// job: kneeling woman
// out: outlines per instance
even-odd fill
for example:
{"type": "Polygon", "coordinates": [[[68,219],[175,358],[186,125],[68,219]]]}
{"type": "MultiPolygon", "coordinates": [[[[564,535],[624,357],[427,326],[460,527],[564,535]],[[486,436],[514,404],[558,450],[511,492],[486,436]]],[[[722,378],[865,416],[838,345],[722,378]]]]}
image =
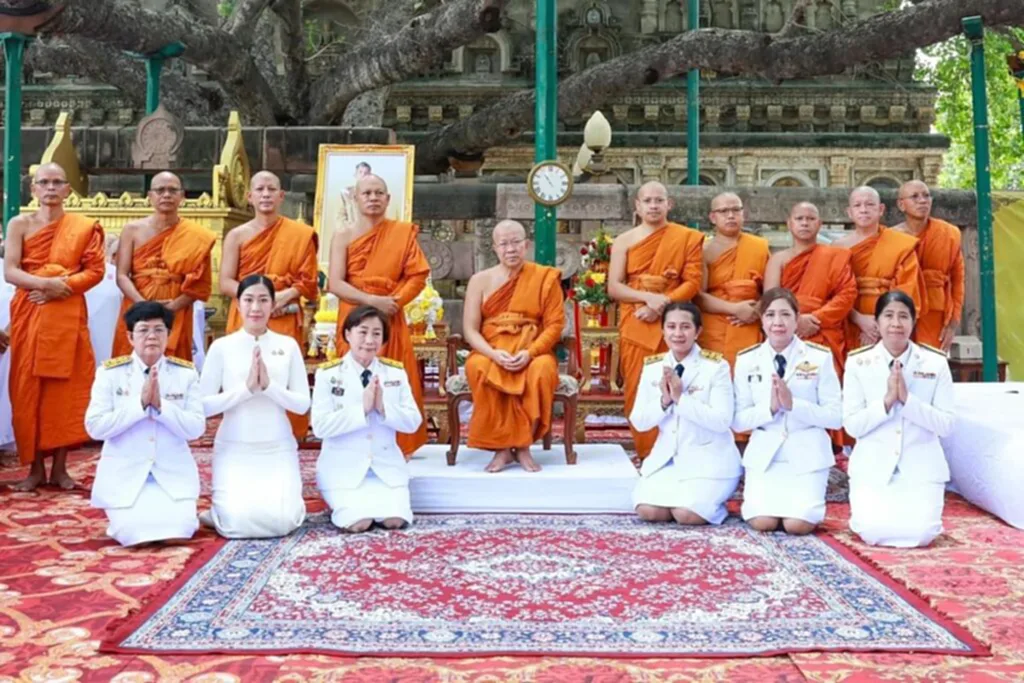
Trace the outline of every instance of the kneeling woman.
{"type": "Polygon", "coordinates": [[[735,371],[736,413],[733,422],[733,430],[751,433],[743,458],[745,473],[742,517],[758,531],[774,531],[781,524],[788,533],[808,534],[824,519],[826,487],[834,457],[827,429],[838,429],[842,421],[842,394],[830,350],[826,347],[803,341],[796,337],[799,304],[791,292],[783,287],[766,291],[759,304],[766,341],[741,352],[737,357],[735,371]]]}
{"type": "Polygon", "coordinates": [[[740,458],[730,426],[733,418],[734,398],[728,363],[719,354],[701,350],[695,341],[701,330],[701,314],[697,307],[689,303],[672,303],[665,307],[662,319],[663,336],[670,351],[646,358],[639,384],[637,398],[629,419],[636,430],[646,431],[657,427],[659,431],[654,447],[641,466],[641,478],[633,492],[633,504],[639,516],[646,521],[676,521],[682,524],[720,524],[727,515],[725,503],[735,491],[741,471],[740,458]]]}
{"type": "Polygon", "coordinates": [[[954,423],[952,377],[944,353],[910,341],[916,314],[912,298],[897,289],[880,297],[874,310],[881,340],[876,344],[850,353],[846,364],[843,405],[843,426],[857,441],[850,458],[850,528],[869,544],[902,547],[926,546],[941,532],[945,484],[949,479],[949,470],[939,439],[951,433],[954,423]]]}
{"type": "Polygon", "coordinates": [[[389,326],[385,316],[372,306],[360,306],[351,311],[343,323],[343,336],[351,349],[340,359],[321,365],[316,374],[312,411],[312,427],[315,435],[323,440],[317,467],[318,487],[332,511],[332,523],[350,532],[367,531],[375,521],[390,529],[399,528],[413,521],[408,484],[409,478],[406,461],[396,441],[396,433],[415,433],[422,421],[422,416],[413,398],[407,374],[400,362],[376,356],[389,337],[389,326]]]}
{"type": "Polygon", "coordinates": [[[310,404],[310,394],[302,352],[293,338],[270,331],[268,327],[274,302],[274,286],[266,276],[254,274],[239,282],[237,297],[244,327],[213,342],[207,355],[200,381],[204,410],[208,417],[223,413],[224,417],[215,437],[213,467],[213,505],[209,516],[201,519],[212,523],[221,535],[231,538],[258,538],[284,536],[303,524],[305,512],[297,448],[287,413],[306,414],[310,404]]]}

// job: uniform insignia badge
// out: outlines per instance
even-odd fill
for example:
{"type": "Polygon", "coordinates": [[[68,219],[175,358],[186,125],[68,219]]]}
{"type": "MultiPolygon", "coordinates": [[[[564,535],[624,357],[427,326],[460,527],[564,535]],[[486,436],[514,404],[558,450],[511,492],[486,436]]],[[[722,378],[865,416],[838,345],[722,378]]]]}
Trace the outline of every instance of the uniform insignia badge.
{"type": "Polygon", "coordinates": [[[340,386],[335,386],[331,388],[331,393],[335,396],[340,397],[344,395],[344,387],[340,386]]]}
{"type": "Polygon", "coordinates": [[[388,381],[384,382],[384,386],[387,387],[395,387],[400,386],[401,382],[397,380],[392,380],[394,381],[388,381]]]}
{"type": "Polygon", "coordinates": [[[125,391],[122,387],[118,387],[116,391],[116,396],[121,396],[125,395],[125,391]]]}
{"type": "Polygon", "coordinates": [[[913,378],[930,379],[936,379],[937,374],[933,372],[913,371],[913,378]]]}
{"type": "Polygon", "coordinates": [[[282,349],[276,349],[271,351],[271,355],[278,356],[284,356],[286,352],[282,349]]]}
{"type": "Polygon", "coordinates": [[[167,356],[166,359],[168,363],[182,367],[190,368],[191,369],[196,369],[193,363],[189,361],[172,356],[167,356]]]}

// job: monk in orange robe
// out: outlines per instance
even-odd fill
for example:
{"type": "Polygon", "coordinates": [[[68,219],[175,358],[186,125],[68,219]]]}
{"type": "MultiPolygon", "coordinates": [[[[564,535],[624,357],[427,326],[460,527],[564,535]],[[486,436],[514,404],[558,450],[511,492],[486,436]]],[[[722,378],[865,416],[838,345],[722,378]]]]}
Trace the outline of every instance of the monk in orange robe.
{"type": "Polygon", "coordinates": [[[797,336],[803,340],[829,346],[838,375],[842,378],[846,353],[846,320],[857,298],[858,289],[851,265],[850,250],[817,243],[817,237],[822,225],[818,208],[810,202],[800,202],[792,208],[787,223],[793,242],[792,246],[773,255],[767,264],[764,283],[765,291],[780,286],[791,290],[801,306],[797,326],[797,336]]]}
{"type": "MultiPolygon", "coordinates": [[[[702,280],[702,260],[703,234],[699,231],[668,222],[667,215],[673,205],[663,184],[649,181],[638,189],[634,210],[641,220],[639,225],[619,235],[613,242],[609,267],[608,295],[619,303],[620,369],[624,391],[625,415],[629,415],[636,397],[644,360],[647,356],[667,350],[660,323],[662,311],[669,302],[690,301],[700,291],[702,280]]],[[[657,436],[657,429],[640,433],[630,425],[639,459],[643,459],[650,453],[657,436]]]]}
{"type": "Polygon", "coordinates": [[[948,353],[960,324],[965,292],[965,266],[961,246],[961,231],[956,226],[931,216],[932,200],[929,188],[925,183],[915,180],[906,183],[900,188],[898,206],[907,220],[894,228],[918,239],[916,254],[922,270],[925,288],[926,312],[919,316],[914,331],[914,340],[942,350],[948,353]]]}
{"type": "Polygon", "coordinates": [[[173,173],[163,172],[153,178],[148,196],[155,212],[146,218],[126,224],[122,232],[117,256],[118,284],[124,295],[114,337],[113,356],[130,355],[132,348],[123,316],[134,303],[147,300],[159,301],[175,314],[175,319],[169,335],[166,355],[191,361],[193,345],[193,302],[207,300],[211,293],[211,253],[216,240],[215,234],[197,223],[179,218],[178,210],[185,197],[181,180],[173,173]]]}
{"type": "Polygon", "coordinates": [[[703,329],[698,342],[702,348],[723,354],[732,369],[738,352],[760,342],[762,334],[758,303],[761,295],[765,268],[770,256],[769,244],[765,239],[742,232],[744,209],[741,199],[735,193],[727,192],[713,198],[709,217],[716,233],[703,247],[704,290],[696,296],[694,302],[702,309],[703,329]]]}
{"type": "MultiPolygon", "coordinates": [[[[391,328],[389,339],[380,352],[382,356],[401,362],[406,370],[415,400],[422,413],[424,403],[423,390],[410,332],[405,320],[404,309],[425,287],[431,269],[417,241],[418,225],[387,219],[386,214],[391,198],[385,182],[373,174],[362,177],[356,184],[355,199],[359,214],[356,224],[338,227],[333,236],[330,253],[328,289],[339,298],[338,324],[336,340],[338,356],[347,352],[348,346],[342,333],[343,322],[350,311],[360,304],[373,306],[388,316],[391,328]]],[[[427,441],[425,421],[415,433],[397,435],[397,443],[407,458],[427,441]]]]}
{"type": "Polygon", "coordinates": [[[923,299],[923,280],[915,250],[917,240],[906,234],[880,225],[885,208],[875,188],[864,186],[851,191],[847,212],[856,229],[838,241],[836,245],[851,250],[851,264],[858,287],[858,297],[848,317],[846,334],[847,354],[859,347],[877,343],[880,337],[874,314],[875,305],[879,297],[887,291],[898,289],[909,295],[914,302],[919,316],[926,312],[923,299]]]}
{"type": "Polygon", "coordinates": [[[29,476],[13,488],[25,492],[47,482],[44,459],[52,451],[54,459],[48,483],[67,490],[77,486],[66,470],[67,447],[90,440],[83,425],[96,366],[88,329],[88,313],[84,293],[99,283],[105,275],[104,236],[100,223],[84,216],[64,213],[63,202],[71,192],[65,172],[58,164],[44,164],[36,171],[31,189],[40,206],[37,212],[12,218],[9,222],[4,266],[6,281],[18,288],[10,304],[10,345],[11,361],[9,387],[13,412],[13,426],[21,464],[31,463],[29,476]]]}
{"type": "Polygon", "coordinates": [[[565,321],[560,270],[526,261],[527,240],[524,227],[516,221],[502,221],[493,230],[493,244],[500,264],[474,274],[468,283],[464,306],[463,335],[473,349],[464,366],[473,397],[473,413],[470,421],[467,445],[496,452],[485,471],[498,472],[515,460],[528,472],[541,470],[530,452],[530,445],[550,430],[554,392],[558,383],[558,363],[552,351],[561,337],[565,321]]]}
{"type": "MultiPolygon", "coordinates": [[[[237,303],[238,282],[251,274],[264,274],[275,284],[275,299],[269,327],[275,332],[293,337],[302,349],[305,345],[301,299],[316,301],[319,295],[317,261],[318,241],[316,232],[311,227],[280,215],[279,210],[285,196],[277,175],[263,170],[253,176],[250,185],[249,200],[257,213],[254,219],[230,231],[224,239],[220,279],[221,293],[232,298],[226,328],[227,334],[241,328],[242,322],[237,303]]],[[[300,441],[306,437],[309,425],[309,414],[299,415],[288,413],[295,438],[300,441]]]]}

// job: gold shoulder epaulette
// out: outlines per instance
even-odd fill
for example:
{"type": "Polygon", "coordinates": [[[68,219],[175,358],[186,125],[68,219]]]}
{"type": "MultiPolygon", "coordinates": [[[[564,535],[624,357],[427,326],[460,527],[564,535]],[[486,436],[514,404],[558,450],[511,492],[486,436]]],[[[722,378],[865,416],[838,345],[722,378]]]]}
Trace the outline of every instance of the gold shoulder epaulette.
{"type": "Polygon", "coordinates": [[[166,359],[169,363],[183,367],[191,369],[195,369],[195,365],[191,362],[183,359],[171,356],[167,356],[166,359]]]}
{"type": "Polygon", "coordinates": [[[870,349],[874,347],[874,345],[866,345],[853,350],[848,353],[848,357],[861,353],[870,349]]]}
{"type": "Polygon", "coordinates": [[[118,367],[130,363],[132,359],[131,355],[123,355],[125,356],[114,357],[103,362],[103,367],[108,369],[118,367]]]}
{"type": "Polygon", "coordinates": [[[384,357],[379,357],[379,361],[385,365],[396,368],[400,369],[404,369],[404,365],[402,362],[392,359],[384,357]]]}
{"type": "Polygon", "coordinates": [[[820,350],[820,351],[831,352],[831,349],[827,346],[813,342],[805,341],[804,343],[808,346],[820,350]]]}
{"type": "Polygon", "coordinates": [[[644,361],[644,365],[647,365],[659,362],[663,360],[666,354],[662,353],[645,357],[644,361]]]}
{"type": "Polygon", "coordinates": [[[942,356],[944,358],[948,358],[947,353],[937,348],[927,344],[919,343],[918,345],[922,348],[942,356]]]}
{"type": "Polygon", "coordinates": [[[715,352],[704,349],[701,349],[700,355],[705,358],[717,362],[723,360],[724,357],[722,353],[715,352]]]}
{"type": "Polygon", "coordinates": [[[745,348],[737,353],[737,357],[744,354],[754,350],[760,347],[761,343],[758,343],[745,348]]]}
{"type": "Polygon", "coordinates": [[[322,370],[326,370],[337,366],[343,362],[343,358],[336,358],[336,359],[324,362],[318,365],[318,369],[322,370]]]}

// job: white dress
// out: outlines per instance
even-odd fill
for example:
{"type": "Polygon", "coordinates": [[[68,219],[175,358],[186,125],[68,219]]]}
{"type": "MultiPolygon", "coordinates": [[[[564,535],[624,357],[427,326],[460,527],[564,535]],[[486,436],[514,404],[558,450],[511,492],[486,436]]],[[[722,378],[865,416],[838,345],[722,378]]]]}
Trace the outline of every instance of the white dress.
{"type": "Polygon", "coordinates": [[[228,538],[259,538],[283,536],[298,528],[306,518],[296,442],[286,413],[305,414],[310,407],[310,392],[301,349],[293,338],[270,331],[257,339],[242,329],[215,341],[208,350],[200,383],[206,417],[223,413],[224,417],[215,436],[211,517],[219,533],[228,538]],[[254,347],[258,344],[271,381],[265,391],[253,393],[246,387],[254,347]]]}
{"type": "Polygon", "coordinates": [[[88,315],[88,328],[97,366],[108,360],[111,356],[123,295],[116,282],[116,266],[107,262],[103,279],[95,286],[85,293],[88,315]]]}
{"type": "Polygon", "coordinates": [[[825,517],[825,494],[831,467],[835,462],[827,429],[839,429],[842,419],[842,394],[830,351],[827,347],[805,342],[795,337],[786,348],[778,355],[767,341],[737,355],[735,367],[736,412],[733,422],[734,431],[751,433],[743,458],[745,473],[744,498],[741,513],[745,520],[763,516],[778,518],[800,519],[813,524],[819,524],[825,517]],[[771,413],[771,390],[777,355],[785,359],[783,379],[792,394],[792,409],[771,413]]]}
{"type": "Polygon", "coordinates": [[[409,523],[413,521],[408,484],[409,478],[407,463],[396,441],[396,433],[413,433],[421,424],[422,416],[413,398],[406,371],[398,361],[375,359],[366,369],[347,353],[343,358],[323,365],[316,373],[311,420],[314,434],[323,440],[317,467],[317,482],[322,495],[332,510],[332,522],[343,529],[363,519],[371,519],[380,522],[388,518],[399,518],[409,523]],[[365,370],[379,378],[383,392],[383,416],[375,411],[365,414],[362,403],[363,388],[361,376],[365,370]]]}
{"type": "Polygon", "coordinates": [[[636,430],[645,431],[657,427],[659,431],[654,447],[641,466],[641,477],[633,492],[633,504],[670,508],[686,508],[712,524],[720,524],[728,516],[725,504],[735,491],[741,474],[740,456],[730,428],[734,410],[734,398],[729,366],[720,354],[703,351],[695,344],[684,359],[675,359],[672,352],[648,357],[642,372],[636,401],[629,418],[636,430]],[[682,383],[683,391],[678,402],[662,409],[660,385],[665,366],[673,370],[679,364],[683,365],[682,383]]]}
{"type": "Polygon", "coordinates": [[[908,392],[907,404],[896,403],[886,412],[884,404],[890,363],[894,360],[882,344],[850,354],[846,363],[843,403],[843,426],[857,441],[850,458],[850,528],[868,544],[901,547],[927,546],[941,532],[945,485],[951,474],[939,439],[951,433],[955,423],[953,385],[947,359],[941,352],[911,343],[900,359],[908,392]]]}
{"type": "MultiPolygon", "coordinates": [[[[13,429],[13,419],[12,406],[9,393],[9,381],[11,358],[10,349],[8,351],[0,355],[0,447],[13,446],[15,441],[13,429]]],[[[3,271],[3,259],[0,259],[0,330],[7,330],[10,323],[10,304],[16,291],[15,287],[5,281],[3,271]]]]}

